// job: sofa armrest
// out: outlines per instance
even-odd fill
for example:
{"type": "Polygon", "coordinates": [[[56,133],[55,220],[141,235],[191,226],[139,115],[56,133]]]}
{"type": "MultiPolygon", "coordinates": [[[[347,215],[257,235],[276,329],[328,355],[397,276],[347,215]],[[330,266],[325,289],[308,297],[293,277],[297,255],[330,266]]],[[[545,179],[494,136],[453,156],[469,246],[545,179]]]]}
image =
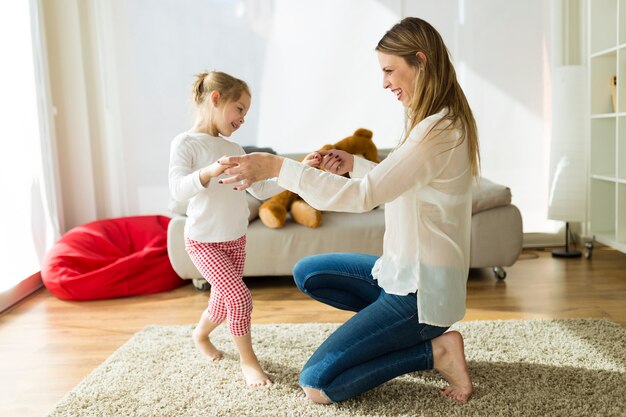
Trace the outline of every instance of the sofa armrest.
{"type": "Polygon", "coordinates": [[[502,267],[514,265],[521,252],[523,245],[523,230],[521,214],[516,206],[509,204],[509,205],[493,208],[476,213],[472,216],[471,227],[470,258],[470,268],[484,268],[498,266],[502,267]]]}
{"type": "Polygon", "coordinates": [[[472,188],[472,214],[478,213],[493,208],[511,204],[512,196],[510,188],[493,182],[485,178],[481,178],[479,184],[474,184],[472,188]]]}
{"type": "Polygon", "coordinates": [[[184,234],[184,228],[187,217],[180,215],[172,218],[168,225],[167,234],[167,249],[170,262],[177,275],[183,279],[189,279],[198,278],[200,275],[190,258],[185,249],[184,234]]]}

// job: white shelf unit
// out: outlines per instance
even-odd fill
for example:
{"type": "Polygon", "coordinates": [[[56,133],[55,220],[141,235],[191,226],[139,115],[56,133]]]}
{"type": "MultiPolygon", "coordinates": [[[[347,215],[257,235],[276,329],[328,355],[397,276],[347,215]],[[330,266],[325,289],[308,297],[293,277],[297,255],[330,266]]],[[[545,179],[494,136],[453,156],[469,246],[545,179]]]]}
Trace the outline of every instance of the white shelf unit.
{"type": "Polygon", "coordinates": [[[596,240],[626,253],[626,14],[626,0],[587,0],[587,27],[589,108],[590,112],[589,169],[590,173],[589,184],[590,198],[589,205],[588,228],[589,234],[595,236],[596,240]],[[611,90],[611,80],[615,75],[617,79],[614,108],[611,90]]]}

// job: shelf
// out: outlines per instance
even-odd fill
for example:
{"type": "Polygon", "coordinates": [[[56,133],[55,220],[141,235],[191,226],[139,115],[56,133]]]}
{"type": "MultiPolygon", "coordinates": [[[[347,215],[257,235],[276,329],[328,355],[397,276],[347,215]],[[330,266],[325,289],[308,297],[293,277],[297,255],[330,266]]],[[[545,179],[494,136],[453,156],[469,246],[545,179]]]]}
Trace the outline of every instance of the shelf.
{"type": "Polygon", "coordinates": [[[622,184],[626,185],[626,179],[622,178],[618,178],[609,176],[597,175],[592,175],[591,178],[595,180],[609,182],[607,183],[622,184]]]}
{"type": "MultiPolygon", "coordinates": [[[[616,237],[617,242],[624,244],[626,244],[626,210],[622,209],[617,212],[617,222],[616,226],[617,230],[616,237]]],[[[617,203],[617,207],[626,207],[626,184],[619,184],[618,187],[617,203]]]]}
{"type": "Polygon", "coordinates": [[[591,54],[590,56],[592,59],[595,58],[599,58],[607,56],[614,56],[620,47],[616,46],[614,46],[601,51],[596,52],[591,54]]]}
{"type": "Polygon", "coordinates": [[[591,179],[591,207],[590,226],[594,234],[601,233],[605,235],[612,235],[615,240],[616,215],[615,211],[616,193],[616,184],[601,180],[591,179]]]}
{"type": "Polygon", "coordinates": [[[591,28],[590,33],[590,49],[594,54],[598,51],[602,51],[615,46],[617,42],[617,38],[618,4],[617,0],[589,0],[590,24],[591,28]],[[592,30],[599,27],[602,30],[592,30]]]}
{"type": "Polygon", "coordinates": [[[617,120],[617,177],[620,182],[626,182],[626,115],[620,116],[617,120]]]}
{"type": "Polygon", "coordinates": [[[626,242],[619,242],[615,240],[615,235],[610,233],[606,234],[602,233],[594,233],[593,235],[596,241],[600,243],[611,247],[622,252],[626,253],[626,242]]]}
{"type": "Polygon", "coordinates": [[[588,0],[588,34],[587,43],[588,47],[589,127],[589,193],[588,234],[595,236],[597,241],[626,253],[626,11],[626,0],[588,0]]]}
{"type": "Polygon", "coordinates": [[[619,178],[606,176],[598,175],[592,175],[591,178],[595,180],[609,182],[607,183],[621,184],[625,184],[626,186],[626,179],[619,178]]]}
{"type": "Polygon", "coordinates": [[[614,177],[616,176],[595,175],[595,174],[591,176],[591,178],[600,181],[604,181],[612,183],[616,183],[619,182],[618,178],[614,177]]]}
{"type": "Polygon", "coordinates": [[[612,246],[612,245],[615,241],[615,235],[613,231],[598,231],[600,232],[595,232],[593,236],[594,236],[595,240],[605,245],[612,246]]]}
{"type": "Polygon", "coordinates": [[[592,114],[610,114],[616,112],[612,105],[611,85],[613,78],[617,73],[617,53],[606,55],[590,59],[590,65],[591,111],[592,114]]]}
{"type": "Polygon", "coordinates": [[[592,114],[591,117],[593,119],[607,119],[614,118],[622,116],[626,116],[626,112],[624,113],[612,113],[596,114],[592,114]]]}
{"type": "Polygon", "coordinates": [[[619,7],[619,15],[618,22],[621,22],[621,27],[619,27],[619,42],[621,45],[621,47],[626,47],[626,28],[623,22],[626,22],[626,0],[620,0],[618,7],[619,7]]]}
{"type": "Polygon", "coordinates": [[[591,120],[590,133],[590,175],[611,178],[616,178],[616,166],[615,162],[616,148],[616,141],[615,137],[616,127],[616,118],[600,118],[591,120]]]}
{"type": "Polygon", "coordinates": [[[620,114],[626,112],[626,84],[624,81],[624,77],[626,77],[626,49],[620,49],[620,50],[617,56],[617,64],[618,66],[615,71],[617,75],[617,89],[619,90],[617,96],[617,112],[620,114]]]}

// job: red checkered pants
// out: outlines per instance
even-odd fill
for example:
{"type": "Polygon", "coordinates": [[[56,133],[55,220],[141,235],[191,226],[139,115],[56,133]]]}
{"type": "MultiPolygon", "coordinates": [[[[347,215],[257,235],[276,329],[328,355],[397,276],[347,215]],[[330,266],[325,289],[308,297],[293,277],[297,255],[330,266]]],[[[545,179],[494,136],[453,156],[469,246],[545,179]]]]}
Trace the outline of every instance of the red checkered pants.
{"type": "Polygon", "coordinates": [[[210,320],[218,324],[228,318],[229,329],[232,336],[243,336],[250,332],[252,301],[251,293],[242,280],[246,254],[245,249],[246,237],[245,235],[235,240],[226,242],[199,242],[185,238],[185,248],[194,264],[201,274],[211,285],[211,293],[208,308],[206,312],[210,320]]]}

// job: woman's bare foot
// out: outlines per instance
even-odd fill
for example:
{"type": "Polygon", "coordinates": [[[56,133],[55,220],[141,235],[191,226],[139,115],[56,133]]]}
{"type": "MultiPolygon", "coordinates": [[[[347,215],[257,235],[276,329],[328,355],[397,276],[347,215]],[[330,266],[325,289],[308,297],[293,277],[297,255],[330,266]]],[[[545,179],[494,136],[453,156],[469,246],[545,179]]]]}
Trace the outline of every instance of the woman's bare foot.
{"type": "Polygon", "coordinates": [[[214,346],[210,340],[208,334],[202,331],[197,327],[193,332],[192,337],[196,346],[201,352],[204,356],[208,357],[212,361],[218,361],[223,358],[223,353],[214,346]]]}
{"type": "Polygon", "coordinates": [[[249,361],[244,362],[242,359],[241,366],[247,386],[254,388],[264,387],[268,387],[272,385],[272,382],[267,375],[262,369],[260,365],[257,360],[249,361]]]}
{"type": "Polygon", "coordinates": [[[462,404],[466,403],[473,391],[473,386],[464,354],[464,346],[461,334],[456,331],[450,331],[432,340],[433,353],[434,359],[434,367],[446,380],[450,385],[440,390],[442,393],[452,399],[462,404]]]}

